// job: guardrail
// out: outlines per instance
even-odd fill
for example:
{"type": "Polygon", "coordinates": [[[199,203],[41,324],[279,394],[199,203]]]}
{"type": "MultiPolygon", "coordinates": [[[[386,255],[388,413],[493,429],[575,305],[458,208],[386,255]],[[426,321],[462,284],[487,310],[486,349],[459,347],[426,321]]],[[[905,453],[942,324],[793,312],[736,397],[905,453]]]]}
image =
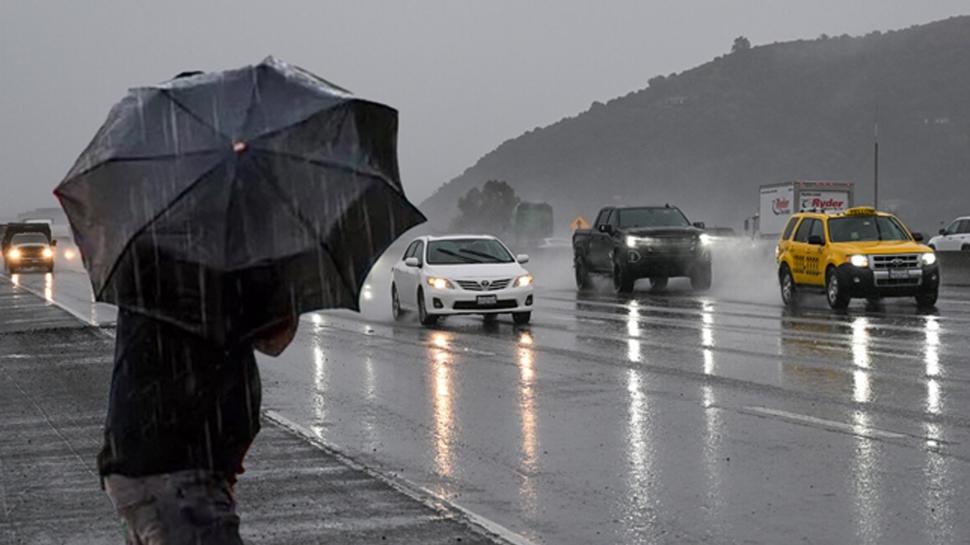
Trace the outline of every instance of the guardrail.
{"type": "Polygon", "coordinates": [[[937,254],[940,264],[942,281],[944,285],[963,286],[970,286],[970,251],[938,251],[937,254]]]}

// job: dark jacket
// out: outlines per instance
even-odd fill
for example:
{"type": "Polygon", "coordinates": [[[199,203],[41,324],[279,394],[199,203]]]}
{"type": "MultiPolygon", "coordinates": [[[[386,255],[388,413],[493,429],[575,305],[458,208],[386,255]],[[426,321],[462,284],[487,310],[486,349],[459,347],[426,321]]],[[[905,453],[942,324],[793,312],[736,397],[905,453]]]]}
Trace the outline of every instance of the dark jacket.
{"type": "Polygon", "coordinates": [[[102,476],[114,473],[134,477],[191,469],[206,469],[224,473],[231,478],[242,471],[242,460],[260,428],[261,386],[252,347],[247,344],[226,349],[217,347],[178,328],[132,312],[119,310],[115,356],[105,430],[105,443],[98,457],[98,466],[102,476]]]}

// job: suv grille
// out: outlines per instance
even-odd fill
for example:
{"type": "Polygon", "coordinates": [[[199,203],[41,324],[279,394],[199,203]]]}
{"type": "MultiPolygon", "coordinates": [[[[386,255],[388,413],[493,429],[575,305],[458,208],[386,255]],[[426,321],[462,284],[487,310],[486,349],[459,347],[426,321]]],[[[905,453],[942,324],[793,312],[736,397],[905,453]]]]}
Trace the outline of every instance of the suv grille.
{"type": "Polygon", "coordinates": [[[873,255],[869,256],[876,286],[885,287],[918,286],[922,280],[922,270],[919,254],[894,254],[890,255],[873,255]]]}
{"type": "Polygon", "coordinates": [[[873,270],[898,269],[920,268],[920,256],[917,254],[900,254],[896,255],[877,255],[871,256],[873,270]]]}
{"type": "Polygon", "coordinates": [[[500,279],[498,280],[485,281],[465,280],[457,280],[458,285],[463,289],[469,291],[496,291],[504,289],[508,287],[512,279],[500,279]],[[486,284],[482,285],[484,281],[486,284]]]}

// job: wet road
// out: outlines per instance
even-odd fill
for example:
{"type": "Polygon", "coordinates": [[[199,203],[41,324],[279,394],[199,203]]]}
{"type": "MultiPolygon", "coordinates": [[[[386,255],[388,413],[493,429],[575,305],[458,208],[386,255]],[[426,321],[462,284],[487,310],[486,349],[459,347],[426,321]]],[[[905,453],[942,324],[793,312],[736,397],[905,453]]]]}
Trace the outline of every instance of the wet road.
{"type": "MultiPolygon", "coordinates": [[[[281,358],[261,358],[266,406],[315,433],[362,463],[412,481],[535,542],[575,544],[606,543],[965,543],[970,541],[970,480],[970,288],[946,288],[935,312],[919,312],[908,298],[871,308],[855,302],[847,313],[830,312],[820,296],[793,313],[782,308],[770,276],[721,274],[712,293],[696,296],[674,281],[663,295],[640,291],[629,299],[598,292],[576,296],[561,265],[537,274],[541,287],[531,327],[517,328],[507,319],[485,324],[478,318],[449,319],[435,330],[422,329],[414,319],[391,323],[382,301],[370,301],[362,315],[336,311],[305,316],[298,338],[281,358]]],[[[93,312],[83,273],[61,270],[54,277],[22,274],[16,280],[87,317],[93,312]]],[[[95,307],[95,319],[111,321],[111,309],[95,307]]]]}

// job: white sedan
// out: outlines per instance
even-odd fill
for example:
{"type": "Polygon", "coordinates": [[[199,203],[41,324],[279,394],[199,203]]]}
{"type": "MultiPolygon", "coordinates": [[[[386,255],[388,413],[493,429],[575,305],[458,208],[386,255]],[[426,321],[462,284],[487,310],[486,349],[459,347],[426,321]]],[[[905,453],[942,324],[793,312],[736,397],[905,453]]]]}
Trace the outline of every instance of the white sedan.
{"type": "Polygon", "coordinates": [[[938,235],[931,238],[928,243],[929,246],[938,251],[966,251],[970,250],[970,216],[955,219],[944,229],[940,230],[938,235]]]}
{"type": "Polygon", "coordinates": [[[533,304],[533,277],[520,265],[529,261],[527,255],[514,256],[505,244],[495,237],[474,235],[438,237],[425,236],[415,239],[392,269],[391,297],[393,314],[396,320],[407,310],[416,310],[423,325],[434,325],[442,315],[481,314],[487,316],[510,312],[516,324],[528,324],[533,304]]]}

